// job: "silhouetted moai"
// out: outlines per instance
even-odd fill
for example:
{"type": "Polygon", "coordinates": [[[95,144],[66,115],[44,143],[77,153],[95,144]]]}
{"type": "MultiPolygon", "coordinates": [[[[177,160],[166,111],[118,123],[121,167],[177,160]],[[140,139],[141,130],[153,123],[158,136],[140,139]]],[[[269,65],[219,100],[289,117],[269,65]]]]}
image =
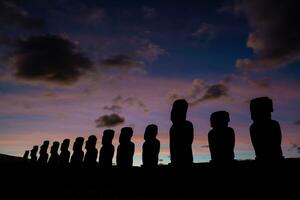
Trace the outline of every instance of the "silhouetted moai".
{"type": "Polygon", "coordinates": [[[156,167],[158,166],[158,162],[160,147],[160,142],[156,137],[158,133],[158,128],[156,125],[152,124],[147,126],[145,131],[144,136],[145,141],[143,145],[143,151],[142,155],[143,163],[143,167],[150,167],[148,168],[156,167]]]}
{"type": "Polygon", "coordinates": [[[70,156],[70,151],[68,150],[70,142],[70,140],[68,139],[64,139],[61,145],[61,149],[60,147],[61,152],[59,156],[59,160],[61,161],[59,161],[61,166],[67,166],[69,164],[70,156]]]}
{"type": "Polygon", "coordinates": [[[85,145],[86,153],[84,159],[84,165],[87,167],[96,167],[97,165],[97,161],[98,150],[96,148],[97,137],[94,135],[90,135],[92,136],[89,136],[87,141],[86,142],[86,147],[85,145]]]}
{"type": "Polygon", "coordinates": [[[256,160],[264,161],[273,160],[279,160],[283,159],[283,156],[281,146],[281,142],[282,138],[281,129],[279,123],[271,118],[271,112],[273,112],[273,104],[271,99],[267,97],[261,97],[253,99],[250,103],[250,107],[251,117],[253,121],[252,125],[250,127],[250,131],[251,139],[255,152],[256,156],[256,160]]]}
{"type": "Polygon", "coordinates": [[[99,163],[100,167],[108,168],[112,167],[112,160],[114,155],[114,151],[115,151],[114,147],[112,143],[112,141],[114,137],[114,130],[108,129],[106,130],[104,130],[102,138],[102,146],[100,150],[99,163]]]}
{"type": "Polygon", "coordinates": [[[212,130],[209,131],[208,136],[209,150],[210,148],[211,158],[212,162],[221,163],[226,163],[234,161],[234,153],[235,139],[235,135],[234,131],[231,127],[227,127],[230,120],[229,113],[225,111],[219,111],[211,114],[210,121],[212,129],[212,130]]]}
{"type": "Polygon", "coordinates": [[[174,102],[171,113],[171,120],[173,124],[170,129],[170,150],[171,162],[172,166],[180,166],[184,167],[191,166],[193,162],[192,144],[194,136],[194,131],[192,122],[186,120],[186,116],[188,107],[187,101],[183,99],[179,99],[174,102]]]}
{"type": "Polygon", "coordinates": [[[23,160],[26,161],[28,160],[29,154],[29,150],[26,150],[23,156],[23,160]]]}
{"type": "Polygon", "coordinates": [[[49,157],[47,152],[49,145],[49,141],[47,140],[45,141],[44,141],[40,148],[39,154],[40,154],[38,161],[39,164],[46,165],[48,161],[48,157],[49,157]]]}
{"type": "Polygon", "coordinates": [[[133,131],[132,128],[128,127],[125,127],[121,129],[121,132],[119,138],[119,143],[120,143],[117,149],[117,166],[123,168],[125,168],[132,167],[133,163],[133,158],[135,147],[134,143],[130,141],[133,135],[133,131]]]}
{"type": "Polygon", "coordinates": [[[51,155],[50,156],[48,163],[49,166],[58,166],[59,164],[59,156],[58,152],[59,146],[59,142],[55,141],[52,146],[50,152],[51,155]]]}
{"type": "Polygon", "coordinates": [[[83,161],[84,153],[82,149],[82,147],[84,142],[84,138],[82,137],[77,137],[73,145],[73,153],[71,159],[71,166],[74,167],[82,167],[83,161]]]}
{"type": "Polygon", "coordinates": [[[31,163],[36,163],[37,159],[37,155],[38,149],[39,148],[36,144],[35,146],[33,146],[32,150],[30,152],[31,163]]]}

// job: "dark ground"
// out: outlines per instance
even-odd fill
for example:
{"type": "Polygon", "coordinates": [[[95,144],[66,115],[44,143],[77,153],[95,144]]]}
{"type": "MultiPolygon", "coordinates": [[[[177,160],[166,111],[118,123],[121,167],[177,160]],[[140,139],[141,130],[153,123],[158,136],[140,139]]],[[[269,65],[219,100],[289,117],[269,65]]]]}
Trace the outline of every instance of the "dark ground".
{"type": "Polygon", "coordinates": [[[241,200],[268,199],[291,199],[295,200],[300,199],[299,185],[300,171],[300,159],[287,159],[280,163],[259,164],[254,161],[239,161],[230,166],[217,166],[207,163],[195,164],[191,169],[175,169],[168,166],[162,166],[156,169],[148,170],[143,168],[137,167],[125,170],[114,168],[110,170],[106,170],[98,168],[94,169],[89,169],[53,168],[31,165],[15,157],[11,157],[0,154],[0,165],[1,173],[0,178],[1,182],[0,199],[83,199],[107,199],[111,200],[128,199],[135,200],[178,199],[197,199],[201,200],[212,199],[237,199],[241,200]]]}

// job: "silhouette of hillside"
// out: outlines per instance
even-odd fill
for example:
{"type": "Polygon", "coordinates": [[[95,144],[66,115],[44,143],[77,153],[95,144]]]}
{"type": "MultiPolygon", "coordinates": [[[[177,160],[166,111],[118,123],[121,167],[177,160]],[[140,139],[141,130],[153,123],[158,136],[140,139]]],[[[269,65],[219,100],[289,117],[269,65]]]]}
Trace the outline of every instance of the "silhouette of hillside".
{"type": "Polygon", "coordinates": [[[298,186],[300,163],[300,158],[296,158],[286,159],[280,163],[273,163],[263,164],[254,160],[238,161],[230,165],[216,165],[213,163],[196,163],[187,169],[168,166],[160,166],[152,169],[140,167],[135,167],[123,169],[115,166],[109,169],[101,168],[79,168],[63,167],[59,168],[25,162],[20,162],[20,158],[6,155],[1,155],[0,168],[1,174],[1,197],[9,195],[10,199],[123,199],[139,199],[143,200],[154,199],[231,199],[245,200],[268,199],[272,198],[281,199],[297,199],[298,193],[298,186]]]}
{"type": "Polygon", "coordinates": [[[1,154],[0,155],[0,164],[12,164],[21,163],[23,162],[23,158],[9,155],[1,154]]]}

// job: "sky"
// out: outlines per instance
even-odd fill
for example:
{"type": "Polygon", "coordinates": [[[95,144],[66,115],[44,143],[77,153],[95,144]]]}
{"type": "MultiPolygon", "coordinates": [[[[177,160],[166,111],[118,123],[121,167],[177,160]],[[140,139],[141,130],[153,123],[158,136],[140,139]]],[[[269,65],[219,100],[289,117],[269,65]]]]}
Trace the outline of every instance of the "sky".
{"type": "Polygon", "coordinates": [[[274,110],[272,117],[280,123],[282,131],[282,148],[285,157],[299,157],[300,153],[300,67],[300,14],[298,10],[299,3],[295,0],[278,1],[242,0],[237,1],[211,0],[175,0],[171,1],[147,0],[71,0],[0,0],[0,153],[21,156],[34,145],[40,145],[43,140],[61,141],[65,138],[70,138],[72,143],[77,136],[87,137],[94,134],[98,137],[97,148],[101,146],[102,131],[109,128],[115,130],[114,146],[118,146],[118,136],[122,127],[129,126],[134,130],[133,140],[136,146],[134,160],[135,165],[141,165],[141,150],[145,128],[149,124],[157,124],[159,128],[158,138],[161,142],[160,163],[165,164],[169,163],[169,147],[170,111],[174,100],[184,98],[189,102],[188,119],[194,126],[194,139],[193,146],[194,162],[206,162],[210,160],[207,138],[207,133],[211,129],[209,119],[212,112],[226,109],[230,114],[230,127],[234,128],[236,137],[235,152],[236,159],[251,159],[255,157],[249,134],[250,118],[249,103],[252,98],[267,96],[273,100],[274,110]]]}

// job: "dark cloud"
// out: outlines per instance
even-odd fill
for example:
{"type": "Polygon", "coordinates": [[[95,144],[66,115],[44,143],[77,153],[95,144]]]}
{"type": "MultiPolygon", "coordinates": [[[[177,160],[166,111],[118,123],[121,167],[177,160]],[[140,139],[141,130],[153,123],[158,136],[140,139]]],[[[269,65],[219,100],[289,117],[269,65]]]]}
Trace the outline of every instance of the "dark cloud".
{"type": "Polygon", "coordinates": [[[37,19],[31,16],[29,12],[22,7],[24,3],[24,1],[20,0],[1,0],[0,3],[0,26],[5,27],[17,27],[21,28],[30,29],[40,28],[44,25],[44,21],[40,20],[42,19],[37,19]]]}
{"type": "Polygon", "coordinates": [[[43,35],[39,36],[32,36],[26,39],[20,40],[16,42],[15,51],[10,59],[15,68],[15,77],[31,81],[40,81],[63,84],[71,84],[78,80],[83,74],[89,70],[91,70],[93,65],[91,60],[79,51],[79,47],[67,38],[57,35],[43,35]]]}
{"type": "Polygon", "coordinates": [[[228,94],[228,87],[223,84],[219,83],[221,84],[217,84],[208,86],[208,87],[205,93],[201,99],[203,100],[212,99],[221,98],[219,97],[227,96],[228,94]]]}
{"type": "Polygon", "coordinates": [[[143,69],[145,65],[144,62],[136,59],[132,56],[124,54],[117,54],[103,60],[102,60],[101,64],[106,67],[116,68],[121,69],[126,69],[126,70],[134,68],[138,68],[143,69]]]}
{"type": "Polygon", "coordinates": [[[97,129],[98,128],[103,127],[111,127],[119,125],[125,122],[125,118],[122,117],[117,114],[114,113],[109,115],[104,115],[95,120],[96,124],[97,129]]]}
{"type": "Polygon", "coordinates": [[[219,83],[218,84],[208,85],[202,97],[199,98],[193,101],[191,101],[191,106],[197,105],[198,104],[204,101],[217,99],[228,96],[228,88],[225,84],[219,83]]]}
{"type": "Polygon", "coordinates": [[[298,121],[294,121],[293,124],[296,125],[300,125],[300,120],[296,120],[298,121]]]}
{"type": "Polygon", "coordinates": [[[219,99],[223,97],[228,97],[229,95],[229,88],[228,83],[231,81],[228,81],[226,76],[226,80],[222,80],[218,83],[214,84],[207,84],[204,80],[198,79],[193,80],[192,86],[186,95],[181,95],[173,91],[168,94],[168,99],[172,101],[177,100],[175,99],[182,98],[187,99],[188,102],[190,102],[190,105],[193,106],[197,105],[205,101],[219,99]]]}
{"type": "Polygon", "coordinates": [[[252,49],[255,55],[254,59],[245,58],[236,60],[236,67],[245,70],[263,70],[279,68],[299,59],[300,57],[300,22],[298,19],[300,18],[300,14],[299,10],[300,2],[295,0],[278,1],[266,0],[263,1],[259,0],[242,0],[238,2],[237,0],[234,8],[236,12],[244,14],[248,20],[251,30],[247,42],[247,46],[252,49]]]}

